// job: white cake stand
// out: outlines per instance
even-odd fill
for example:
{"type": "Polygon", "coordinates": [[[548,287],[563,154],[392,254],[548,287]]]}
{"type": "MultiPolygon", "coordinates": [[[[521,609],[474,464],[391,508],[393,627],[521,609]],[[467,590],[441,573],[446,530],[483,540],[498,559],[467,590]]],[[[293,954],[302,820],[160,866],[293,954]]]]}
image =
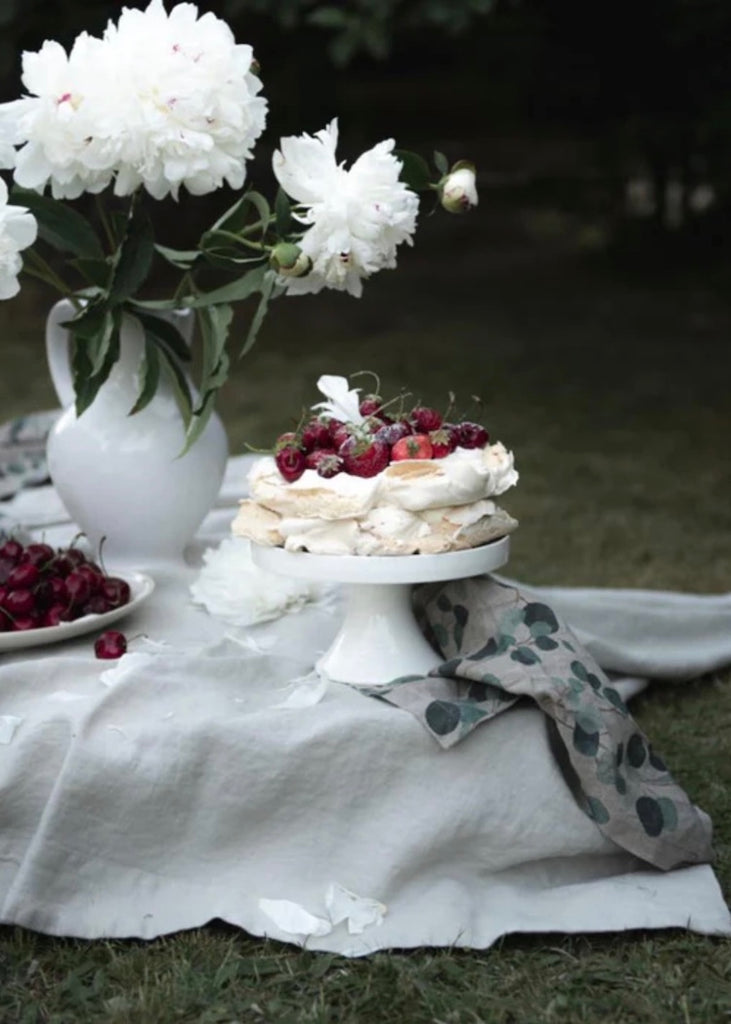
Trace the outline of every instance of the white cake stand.
{"type": "Polygon", "coordinates": [[[385,556],[317,555],[304,552],[290,552],[278,547],[251,546],[253,561],[260,567],[279,574],[316,581],[344,583],[345,609],[342,625],[333,643],[315,664],[318,672],[329,679],[355,685],[382,686],[399,676],[425,673],[440,663],[440,658],[424,638],[414,618],[411,601],[411,588],[414,583],[456,579],[478,575],[495,570],[508,562],[509,540],[507,536],[484,545],[466,550],[432,555],[385,556]]]}

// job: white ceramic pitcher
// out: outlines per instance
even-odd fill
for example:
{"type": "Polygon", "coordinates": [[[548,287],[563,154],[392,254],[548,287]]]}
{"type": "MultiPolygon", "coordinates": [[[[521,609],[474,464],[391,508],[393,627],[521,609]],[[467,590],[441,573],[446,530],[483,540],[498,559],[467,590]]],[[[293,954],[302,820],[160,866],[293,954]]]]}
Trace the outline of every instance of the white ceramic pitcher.
{"type": "MultiPolygon", "coordinates": [[[[126,316],[121,327],[120,357],[89,408],[79,418],[75,413],[68,331],[60,325],[73,317],[76,308],[65,298],[52,307],[46,325],[46,344],[49,369],[56,392],[65,410],[48,437],[47,453],[50,476],[71,517],[85,534],[95,553],[104,537],[103,555],[108,564],[138,566],[183,561],[183,552],[216,499],[223,477],[228,452],[226,435],[220,419],[215,413],[192,448],[183,456],[185,429],[170,384],[162,371],[156,395],[142,411],[129,415],[139,393],[145,337],[138,320],[126,316]]],[[[177,328],[190,342],[194,316],[189,310],[173,314],[177,328]]]]}

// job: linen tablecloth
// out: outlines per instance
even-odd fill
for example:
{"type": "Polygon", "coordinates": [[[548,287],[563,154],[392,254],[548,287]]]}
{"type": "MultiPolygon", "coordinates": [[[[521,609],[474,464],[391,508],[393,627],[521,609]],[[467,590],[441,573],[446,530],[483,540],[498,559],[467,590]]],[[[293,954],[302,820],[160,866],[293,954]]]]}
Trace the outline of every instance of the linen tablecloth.
{"type": "MultiPolygon", "coordinates": [[[[123,625],[128,636],[142,633],[118,667],[94,659],[90,637],[0,657],[0,920],[52,934],[85,937],[152,937],[220,918],[252,933],[354,956],[385,948],[444,945],[484,948],[508,932],[585,932],[676,926],[708,934],[731,935],[731,918],[711,866],[697,865],[661,873],[618,847],[581,811],[556,761],[546,718],[537,707],[517,706],[482,725],[452,749],[442,751],[413,714],[335,682],[322,687],[312,675],[313,662],[338,630],[338,601],[321,600],[269,623],[244,629],[219,621],[189,599],[204,549],[227,534],[232,509],[215,509],[204,524],[185,569],[155,572],[158,589],[123,625]]],[[[558,610],[603,668],[631,677],[688,678],[731,662],[731,598],[548,588],[533,593],[558,610]]],[[[48,542],[60,544],[74,533],[72,525],[47,526],[48,542]]],[[[54,495],[36,491],[36,504],[49,508],[54,495]]],[[[34,502],[23,494],[25,520],[34,502]]]]}

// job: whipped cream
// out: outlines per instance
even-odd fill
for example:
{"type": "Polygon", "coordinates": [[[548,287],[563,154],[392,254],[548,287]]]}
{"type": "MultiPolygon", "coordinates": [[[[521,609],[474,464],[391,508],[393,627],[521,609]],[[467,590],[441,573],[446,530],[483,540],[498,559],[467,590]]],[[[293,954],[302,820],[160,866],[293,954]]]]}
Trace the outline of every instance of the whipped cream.
{"type": "Polygon", "coordinates": [[[518,481],[513,455],[500,442],[481,449],[457,449],[442,459],[406,460],[392,463],[375,477],[364,478],[342,473],[325,479],[309,468],[296,481],[289,483],[283,479],[272,457],[264,457],[254,465],[248,477],[250,493],[254,500],[284,516],[316,517],[329,521],[364,515],[374,507],[389,506],[415,512],[466,504],[502,494],[518,481]]]}

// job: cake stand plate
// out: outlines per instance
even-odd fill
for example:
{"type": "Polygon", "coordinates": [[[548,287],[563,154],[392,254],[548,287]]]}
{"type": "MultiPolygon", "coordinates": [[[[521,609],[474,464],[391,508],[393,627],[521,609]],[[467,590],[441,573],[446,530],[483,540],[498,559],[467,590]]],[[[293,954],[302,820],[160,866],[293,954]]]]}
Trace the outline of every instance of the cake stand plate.
{"type": "Polygon", "coordinates": [[[509,540],[507,536],[476,548],[432,555],[384,556],[322,555],[287,551],[282,548],[251,545],[253,561],[261,568],[286,576],[344,584],[344,618],[338,634],[329,649],[319,658],[316,667],[322,677],[353,685],[374,686],[385,685],[399,676],[425,674],[442,660],[422,635],[412,611],[411,592],[414,583],[450,580],[479,575],[498,569],[506,563],[509,555],[509,540]]]}

